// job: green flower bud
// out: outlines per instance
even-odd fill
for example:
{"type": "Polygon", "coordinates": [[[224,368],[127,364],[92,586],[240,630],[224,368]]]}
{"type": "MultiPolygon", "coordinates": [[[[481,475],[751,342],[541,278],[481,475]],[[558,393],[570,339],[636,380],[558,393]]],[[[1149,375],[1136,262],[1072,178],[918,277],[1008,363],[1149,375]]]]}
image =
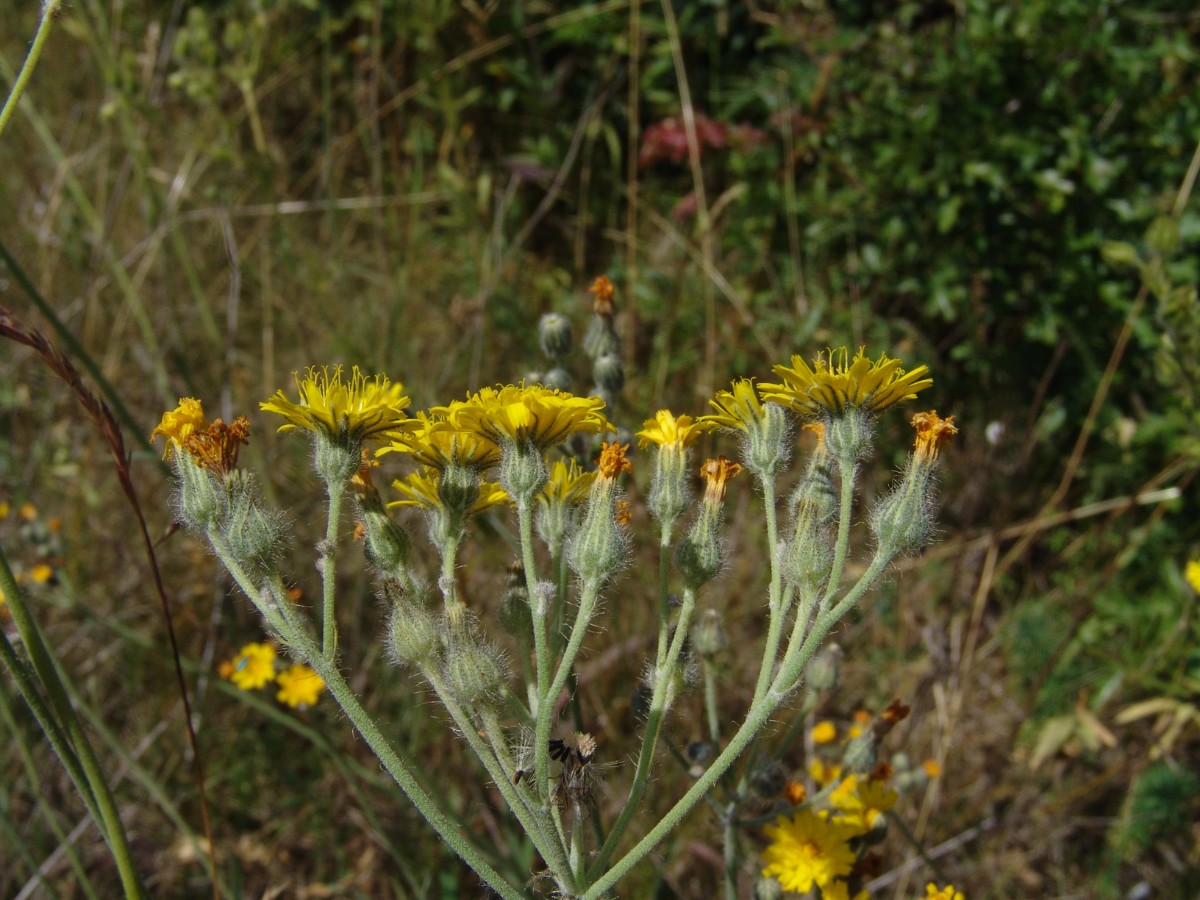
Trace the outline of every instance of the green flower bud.
{"type": "Polygon", "coordinates": [[[502,695],[506,680],[506,673],[502,665],[502,656],[493,648],[487,647],[476,639],[452,640],[447,652],[445,663],[445,675],[457,699],[464,704],[489,706],[497,702],[502,695]]]}
{"type": "Polygon", "coordinates": [[[924,545],[932,530],[935,493],[930,466],[916,464],[916,457],[912,457],[900,484],[879,502],[872,514],[871,525],[880,553],[889,557],[902,552],[915,552],[924,545]]]}
{"type": "Polygon", "coordinates": [[[539,380],[544,387],[556,390],[565,391],[570,391],[572,384],[572,380],[570,375],[567,370],[561,367],[555,367],[542,374],[539,380]]]}
{"type": "Polygon", "coordinates": [[[754,891],[754,900],[782,900],[784,893],[782,885],[776,880],[772,878],[763,876],[759,878],[755,884],[754,891]]]}
{"type": "Polygon", "coordinates": [[[723,563],[722,548],[718,537],[719,509],[710,510],[707,503],[702,508],[691,531],[681,544],[677,553],[677,565],[689,587],[696,589],[714,578],[721,570],[723,563]]]}
{"type": "Polygon", "coordinates": [[[829,454],[838,461],[844,472],[870,453],[873,439],[873,423],[870,414],[859,406],[846,406],[838,416],[831,416],[825,420],[824,444],[829,454]]]}
{"type": "Polygon", "coordinates": [[[834,556],[829,528],[814,521],[810,509],[802,506],[796,523],[792,540],[785,550],[784,577],[800,591],[802,596],[812,596],[821,592],[826,585],[832,566],[834,556]]]}
{"type": "Polygon", "coordinates": [[[862,775],[870,772],[876,765],[878,740],[872,728],[867,728],[863,733],[850,740],[843,753],[843,764],[851,772],[862,775]]]}
{"type": "Polygon", "coordinates": [[[790,458],[790,428],[784,408],[773,402],[765,402],[763,406],[763,416],[744,431],[743,449],[746,466],[763,480],[772,479],[779,472],[786,468],[790,458]]]}
{"type": "Polygon", "coordinates": [[[591,321],[583,343],[584,349],[588,356],[594,360],[607,354],[620,354],[620,340],[612,324],[611,317],[595,315],[591,321]]]}
{"type": "Polygon", "coordinates": [[[222,527],[227,544],[232,555],[242,563],[270,570],[284,543],[279,518],[263,509],[247,476],[243,475],[240,470],[229,475],[230,495],[230,512],[222,527]]]}
{"type": "Polygon", "coordinates": [[[700,656],[706,659],[711,659],[725,650],[728,645],[727,635],[724,630],[720,613],[712,609],[705,611],[698,622],[693,628],[692,636],[695,649],[700,656]]]}
{"type": "Polygon", "coordinates": [[[538,327],[541,348],[546,357],[552,361],[556,361],[564,357],[570,352],[572,345],[572,334],[570,322],[566,317],[558,313],[549,313],[541,317],[538,327]]]}
{"type": "Polygon", "coordinates": [[[625,375],[623,365],[619,356],[614,353],[607,353],[596,358],[593,367],[593,377],[605,396],[617,396],[625,385],[625,375]]]}
{"type": "Polygon", "coordinates": [[[750,775],[749,783],[751,788],[758,797],[765,799],[770,799],[779,796],[784,790],[787,780],[783,766],[777,760],[769,759],[762,759],[755,766],[750,775]]]}
{"type": "Polygon", "coordinates": [[[400,666],[410,666],[420,670],[432,665],[441,651],[444,637],[444,626],[429,608],[417,602],[399,602],[393,607],[389,624],[387,647],[389,657],[394,664],[400,666]]]}
{"type": "Polygon", "coordinates": [[[690,498],[687,474],[687,453],[684,447],[677,444],[665,444],[659,446],[655,456],[655,469],[647,504],[652,515],[668,530],[672,528],[674,523],[686,507],[690,498]]]}
{"type": "Polygon", "coordinates": [[[507,577],[507,588],[501,601],[499,615],[501,626],[516,639],[522,650],[527,652],[533,641],[532,621],[529,598],[525,579],[524,566],[518,560],[509,567],[507,577]]]}
{"type": "MultiPolygon", "coordinates": [[[[222,521],[228,513],[228,494],[224,484],[215,474],[197,464],[191,454],[177,451],[174,455],[175,468],[178,478],[178,518],[186,527],[202,532],[211,527],[220,527],[222,521]]],[[[241,480],[236,470],[227,477],[241,480]]]]}
{"type": "Polygon", "coordinates": [[[506,441],[503,450],[500,468],[500,484],[509,495],[519,503],[529,503],[545,484],[549,475],[544,459],[533,443],[529,441],[520,442],[506,441]]]}
{"type": "Polygon", "coordinates": [[[840,667],[843,654],[842,648],[837,644],[828,644],[819,651],[809,664],[807,670],[807,685],[814,692],[818,693],[828,691],[837,685],[840,674],[840,667]]]}
{"type": "Polygon", "coordinates": [[[325,431],[319,429],[313,432],[314,454],[314,467],[321,478],[335,489],[342,487],[358,472],[362,464],[361,441],[347,435],[343,436],[345,441],[332,439],[325,431]]]}
{"type": "Polygon", "coordinates": [[[624,456],[628,445],[604,444],[599,463],[599,474],[592,486],[581,525],[568,547],[568,560],[573,569],[585,582],[600,582],[612,576],[626,559],[627,536],[616,520],[617,479],[621,472],[633,469],[624,456]]]}
{"type": "Polygon", "coordinates": [[[394,523],[384,510],[375,495],[376,499],[374,503],[362,503],[360,509],[366,533],[364,545],[364,552],[368,561],[373,567],[382,572],[392,574],[406,569],[410,558],[411,542],[406,531],[394,523]]]}

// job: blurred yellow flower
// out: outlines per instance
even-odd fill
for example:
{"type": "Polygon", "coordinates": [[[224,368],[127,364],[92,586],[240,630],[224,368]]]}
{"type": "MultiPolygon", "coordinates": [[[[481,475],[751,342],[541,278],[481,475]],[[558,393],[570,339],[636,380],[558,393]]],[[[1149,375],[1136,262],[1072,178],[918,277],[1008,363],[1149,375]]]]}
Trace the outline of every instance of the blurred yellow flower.
{"type": "MultiPolygon", "coordinates": [[[[495,442],[476,433],[456,428],[447,416],[418,412],[410,432],[387,433],[384,437],[391,442],[376,451],[376,456],[392,452],[406,453],[422,464],[443,472],[448,465],[463,465],[482,472],[500,461],[500,448],[495,442]]],[[[452,411],[461,401],[456,401],[445,408],[452,411]]]]}
{"type": "Polygon", "coordinates": [[[764,831],[772,841],[761,855],[766,864],[762,871],[762,875],[776,879],[786,891],[807,892],[815,885],[822,887],[851,872],[856,858],[849,845],[852,835],[849,829],[839,823],[827,821],[811,811],[804,808],[791,817],[781,816],[774,824],[765,826],[764,831]]]}
{"type": "Polygon", "coordinates": [[[1194,591],[1200,594],[1200,559],[1194,560],[1188,562],[1185,570],[1185,578],[1194,591]]]}
{"type": "MultiPolygon", "coordinates": [[[[848,882],[839,880],[822,887],[821,892],[821,900],[851,900],[848,890],[848,882]]],[[[869,893],[866,891],[860,891],[854,895],[853,900],[869,900],[869,893]]]]}
{"type": "Polygon", "coordinates": [[[953,885],[948,885],[943,888],[938,888],[935,883],[930,882],[925,886],[926,893],[923,900],[965,900],[963,893],[956,890],[953,885]]]}
{"type": "Polygon", "coordinates": [[[20,518],[24,521],[32,521],[38,518],[39,513],[36,506],[30,502],[23,503],[19,510],[20,518]]]}
{"type": "Polygon", "coordinates": [[[927,776],[930,778],[935,778],[941,775],[942,769],[940,765],[933,759],[927,759],[922,764],[922,768],[927,776]]]}
{"type": "Polygon", "coordinates": [[[242,647],[241,652],[222,668],[220,674],[243,690],[253,690],[275,681],[275,669],[276,651],[273,645],[266,643],[251,643],[242,647]]]}
{"type": "MultiPolygon", "coordinates": [[[[439,492],[441,476],[436,469],[426,468],[420,471],[414,472],[402,479],[395,479],[391,486],[405,497],[387,504],[389,508],[406,507],[418,507],[423,509],[432,510],[443,508],[445,504],[439,492]]],[[[466,511],[468,517],[509,501],[509,496],[496,482],[480,481],[478,497],[466,511]]]]}
{"type": "Polygon", "coordinates": [[[498,388],[486,387],[469,396],[466,400],[432,410],[433,414],[443,416],[456,429],[473,433],[498,445],[530,443],[543,452],[575,433],[598,434],[615,430],[603,413],[604,401],[594,397],[582,397],[537,385],[506,385],[498,388]]]}
{"type": "Polygon", "coordinates": [[[812,739],[815,744],[825,744],[831,742],[836,738],[837,730],[835,724],[831,721],[825,720],[816,724],[812,730],[812,739]]]}
{"type": "Polygon", "coordinates": [[[638,446],[644,448],[652,443],[664,447],[686,447],[695,441],[701,433],[712,430],[716,425],[711,421],[700,421],[686,415],[675,417],[669,409],[658,410],[653,419],[645,420],[642,431],[637,432],[638,446]]]}
{"type": "Polygon", "coordinates": [[[719,392],[709,403],[718,412],[699,417],[697,423],[710,428],[723,428],[747,431],[765,419],[766,413],[754,382],[750,379],[743,378],[732,382],[731,390],[719,392]]]}
{"type": "Polygon", "coordinates": [[[10,512],[10,505],[8,501],[0,501],[0,520],[7,518],[10,512]]]}
{"type": "Polygon", "coordinates": [[[870,831],[879,817],[892,809],[898,800],[898,794],[889,788],[881,781],[865,780],[852,773],[829,795],[829,803],[840,813],[834,816],[834,820],[851,827],[858,836],[870,831]]]}
{"type": "Polygon", "coordinates": [[[921,365],[906,373],[901,367],[900,360],[882,355],[873,362],[862,347],[852,359],[847,348],[818,353],[810,367],[800,355],[792,355],[791,366],[777,365],[772,370],[782,379],[781,383],[761,385],[763,399],[773,401],[808,416],[840,415],[846,407],[860,408],[870,413],[877,413],[895,404],[915,397],[916,393],[932,385],[927,366],[921,365]]]}
{"type": "Polygon", "coordinates": [[[404,430],[412,422],[404,412],[411,402],[400,382],[391,382],[383,373],[368,377],[354,365],[349,380],[343,381],[342,366],[328,367],[310,367],[302,378],[299,372],[294,375],[300,402],[290,402],[281,390],[259,405],[261,409],[278,414],[287,420],[278,430],[289,431],[300,428],[325,435],[332,439],[360,440],[377,437],[386,432],[404,430]]]}
{"type": "Polygon", "coordinates": [[[47,584],[54,576],[54,570],[52,566],[45,564],[37,564],[32,567],[29,574],[30,579],[37,584],[47,584]]]}
{"type": "Polygon", "coordinates": [[[819,786],[823,787],[840,778],[842,770],[841,766],[818,759],[812,759],[808,765],[808,774],[819,786]]]}
{"type": "Polygon", "coordinates": [[[279,673],[276,679],[279,689],[276,699],[292,708],[315,705],[319,695],[325,688],[324,680],[311,668],[302,664],[295,664],[279,673]]]}

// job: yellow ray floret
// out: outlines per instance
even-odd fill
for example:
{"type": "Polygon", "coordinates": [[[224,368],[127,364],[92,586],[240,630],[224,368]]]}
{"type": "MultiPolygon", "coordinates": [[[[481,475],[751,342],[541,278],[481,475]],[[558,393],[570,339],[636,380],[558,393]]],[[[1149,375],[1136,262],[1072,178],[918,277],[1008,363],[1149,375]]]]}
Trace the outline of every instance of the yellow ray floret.
{"type": "MultiPolygon", "coordinates": [[[[404,499],[394,501],[388,504],[388,508],[405,507],[417,507],[428,510],[436,510],[445,507],[439,492],[441,477],[436,469],[427,468],[413,473],[402,479],[392,481],[392,487],[403,495],[404,499]]],[[[481,481],[479,485],[479,496],[466,512],[466,516],[472,516],[491,508],[509,502],[509,496],[498,483],[481,481]]]]}
{"type": "Polygon", "coordinates": [[[557,460],[551,468],[549,478],[538,498],[542,503],[555,504],[579,505],[585,501],[597,476],[596,472],[583,472],[574,458],[566,461],[557,460]]]}
{"type": "Polygon", "coordinates": [[[259,405],[261,409],[278,414],[287,420],[278,431],[289,431],[300,428],[323,433],[334,439],[347,438],[360,440],[411,427],[411,421],[404,412],[411,402],[400,382],[392,382],[384,375],[366,376],[355,366],[348,381],[343,381],[342,366],[329,367],[310,367],[303,376],[294,373],[300,402],[289,401],[281,390],[259,405]]]}
{"type": "Polygon", "coordinates": [[[537,385],[508,385],[495,388],[487,387],[469,396],[466,400],[432,410],[433,414],[442,416],[456,429],[473,433],[497,444],[512,443],[519,444],[532,443],[540,452],[561,442],[575,432],[597,434],[615,430],[603,414],[604,403],[600,398],[578,396],[537,385]]]}
{"type": "MultiPolygon", "coordinates": [[[[407,453],[422,464],[443,472],[448,465],[463,465],[481,472],[499,463],[501,452],[499,446],[493,441],[474,432],[458,429],[447,416],[418,412],[411,430],[386,434],[390,443],[376,451],[379,456],[393,451],[407,453]]],[[[452,410],[463,401],[456,401],[445,409],[452,410]]]]}
{"type": "Polygon", "coordinates": [[[701,433],[712,430],[717,426],[711,421],[695,420],[688,415],[674,416],[669,409],[658,410],[653,419],[646,419],[642,430],[637,433],[639,447],[646,447],[653,443],[665,447],[686,447],[693,443],[701,433]]]}
{"type": "Polygon", "coordinates": [[[168,458],[187,436],[206,427],[206,423],[201,402],[194,398],[181,398],[176,409],[166,412],[150,436],[151,443],[161,435],[166,441],[164,456],[168,458]]]}
{"type": "Polygon", "coordinates": [[[276,697],[278,701],[292,708],[314,705],[325,686],[323,679],[311,668],[302,664],[295,664],[278,674],[276,682],[279,687],[276,697]]]}
{"type": "Polygon", "coordinates": [[[753,380],[744,378],[733,381],[730,391],[720,391],[709,403],[718,412],[699,417],[697,423],[709,428],[724,428],[745,431],[755,427],[766,418],[766,412],[753,380]]]}
{"type": "Polygon", "coordinates": [[[806,415],[839,415],[848,407],[859,408],[869,413],[877,413],[897,403],[914,398],[916,394],[932,385],[928,367],[921,365],[905,373],[900,361],[883,355],[873,362],[862,347],[851,360],[847,348],[819,353],[810,367],[800,355],[791,356],[791,366],[777,365],[773,369],[783,382],[761,385],[763,399],[772,401],[806,415]]]}

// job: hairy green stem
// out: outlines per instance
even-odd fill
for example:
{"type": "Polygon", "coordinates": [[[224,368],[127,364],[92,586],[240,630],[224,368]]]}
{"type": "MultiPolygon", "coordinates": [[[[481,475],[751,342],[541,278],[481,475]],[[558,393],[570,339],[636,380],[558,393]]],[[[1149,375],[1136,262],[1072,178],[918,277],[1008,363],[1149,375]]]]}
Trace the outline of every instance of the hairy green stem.
{"type": "Polygon", "coordinates": [[[63,0],[44,0],[41,17],[38,27],[26,58],[11,88],[3,106],[0,110],[0,135],[4,131],[14,111],[30,80],[39,60],[51,30],[51,23],[62,7],[63,0]]]}
{"type": "Polygon", "coordinates": [[[322,678],[336,702],[400,788],[447,845],[490,887],[507,900],[522,900],[522,894],[487,862],[477,847],[466,837],[458,832],[458,827],[425,791],[358,699],[334,662],[326,656],[309,635],[297,613],[284,598],[264,598],[262,589],[229,551],[221,534],[210,529],[209,538],[217,555],[246,595],[286,643],[302,657],[322,678]]]}
{"type": "Polygon", "coordinates": [[[664,524],[661,532],[659,550],[659,579],[657,605],[659,628],[656,655],[656,666],[662,666],[668,649],[670,608],[669,599],[669,578],[671,547],[670,542],[671,528],[664,524]]]}
{"type": "Polygon", "coordinates": [[[849,548],[849,537],[854,486],[855,482],[856,466],[854,462],[842,458],[838,459],[840,482],[840,502],[836,543],[833,563],[831,567],[829,580],[821,604],[822,608],[826,607],[838,590],[849,548]]]}
{"type": "Polygon", "coordinates": [[[537,588],[536,566],[533,541],[532,510],[529,501],[518,501],[518,518],[520,539],[534,638],[535,660],[536,704],[531,711],[536,718],[534,756],[536,790],[544,802],[549,802],[549,759],[548,742],[552,713],[552,702],[549,698],[550,669],[552,662],[547,636],[547,617],[549,613],[537,588]]]}
{"type": "Polygon", "coordinates": [[[589,877],[594,877],[601,872],[616,849],[636,810],[647,784],[662,723],[668,708],[671,682],[675,674],[675,668],[689,631],[691,615],[695,605],[696,591],[690,587],[685,589],[674,636],[663,665],[656,668],[650,707],[637,763],[629,794],[615,822],[589,871],[589,877]]]}
{"type": "Polygon", "coordinates": [[[738,804],[736,800],[727,805],[723,813],[724,873],[725,900],[738,900],[737,879],[736,829],[738,804]]]}
{"type": "Polygon", "coordinates": [[[345,486],[342,482],[335,484],[333,478],[327,482],[329,505],[326,531],[321,552],[321,570],[323,586],[322,625],[322,651],[325,659],[331,661],[336,659],[338,637],[335,614],[336,583],[336,559],[340,513],[345,486]]]}
{"type": "Polygon", "coordinates": [[[702,664],[704,683],[705,706],[709,729],[710,740],[715,747],[720,746],[720,726],[718,710],[716,684],[713,666],[709,659],[703,659],[702,664]]]}

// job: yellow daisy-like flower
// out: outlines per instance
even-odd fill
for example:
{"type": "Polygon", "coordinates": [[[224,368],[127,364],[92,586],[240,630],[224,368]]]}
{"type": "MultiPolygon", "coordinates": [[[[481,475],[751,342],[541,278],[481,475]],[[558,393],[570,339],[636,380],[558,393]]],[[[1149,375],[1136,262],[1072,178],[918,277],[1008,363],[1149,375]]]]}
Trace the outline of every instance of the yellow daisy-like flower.
{"type": "Polygon", "coordinates": [[[597,434],[615,430],[603,414],[604,401],[594,397],[582,397],[537,385],[509,385],[496,388],[487,387],[469,396],[467,400],[433,410],[434,415],[442,415],[456,429],[473,433],[498,445],[529,443],[542,452],[577,432],[597,434]]]}
{"type": "MultiPolygon", "coordinates": [[[[435,469],[427,468],[421,471],[414,472],[402,479],[392,481],[392,487],[403,495],[405,499],[394,501],[388,504],[388,508],[407,507],[416,507],[428,510],[441,509],[444,505],[439,492],[441,476],[435,469]]],[[[466,512],[468,517],[510,501],[509,495],[497,483],[481,481],[479,485],[479,496],[466,512]]]]}
{"type": "Polygon", "coordinates": [[[30,580],[37,584],[45,584],[51,581],[54,577],[55,571],[52,566],[43,563],[32,566],[29,574],[30,580]]]}
{"type": "Polygon", "coordinates": [[[815,885],[823,887],[850,873],[856,858],[849,845],[852,834],[848,828],[838,823],[825,820],[806,808],[792,817],[782,816],[773,824],[765,826],[764,831],[771,839],[771,843],[761,855],[765,864],[761,874],[777,880],[785,890],[804,893],[815,885]]]}
{"type": "MultiPolygon", "coordinates": [[[[391,443],[376,451],[377,456],[392,452],[407,453],[423,465],[442,471],[449,465],[463,465],[482,472],[499,462],[501,454],[500,448],[495,442],[476,433],[456,428],[446,416],[418,412],[411,431],[386,434],[391,443]]],[[[445,409],[452,410],[463,401],[456,401],[445,409]]]]}
{"type": "Polygon", "coordinates": [[[819,786],[823,787],[840,778],[843,767],[836,764],[813,758],[808,765],[808,774],[819,786]]]}
{"type": "Polygon", "coordinates": [[[289,431],[300,428],[324,434],[333,439],[360,440],[377,437],[388,431],[400,431],[412,426],[404,411],[411,403],[400,382],[392,382],[384,375],[367,376],[354,366],[349,381],[343,381],[341,366],[316,368],[310,366],[302,379],[299,372],[294,374],[300,402],[290,402],[281,390],[259,405],[261,409],[278,414],[287,420],[278,431],[289,431]]]}
{"type": "Polygon", "coordinates": [[[163,457],[169,458],[176,448],[180,447],[188,436],[207,427],[201,402],[194,398],[181,398],[176,409],[165,413],[159,424],[151,434],[149,442],[153,443],[158,436],[164,437],[166,444],[163,457]]]}
{"type": "Polygon", "coordinates": [[[549,478],[538,497],[539,501],[545,504],[553,504],[580,505],[586,500],[598,473],[582,471],[577,461],[572,458],[566,461],[557,459],[551,468],[549,478]]]}
{"type": "Polygon", "coordinates": [[[892,809],[898,800],[898,794],[889,788],[881,781],[864,780],[853,774],[848,776],[829,796],[829,803],[841,814],[833,816],[835,820],[852,828],[855,834],[864,834],[872,828],[879,817],[892,809]]]}
{"type": "Polygon", "coordinates": [[[711,431],[715,426],[714,422],[696,420],[686,415],[675,417],[669,409],[658,410],[653,419],[645,420],[642,431],[637,432],[638,446],[644,448],[653,443],[663,447],[686,447],[693,443],[702,432],[711,431]]]}
{"type": "Polygon", "coordinates": [[[709,403],[718,412],[699,417],[697,423],[712,428],[722,428],[738,430],[745,432],[761,423],[767,417],[762,400],[753,380],[744,378],[736,380],[732,383],[731,390],[719,392],[709,403]]]}
{"type": "Polygon", "coordinates": [[[254,690],[274,681],[276,676],[275,669],[276,651],[273,645],[266,643],[251,643],[242,647],[241,651],[227,665],[222,667],[221,674],[243,690],[254,690]]]}
{"type": "Polygon", "coordinates": [[[311,668],[302,664],[295,664],[280,673],[275,680],[279,687],[276,699],[292,708],[314,705],[325,686],[323,679],[311,668]]]}
{"type": "Polygon", "coordinates": [[[882,355],[873,362],[862,347],[851,360],[848,349],[841,348],[818,354],[811,368],[799,354],[791,356],[791,366],[777,365],[772,370],[782,378],[782,383],[762,384],[762,397],[809,416],[840,415],[846,407],[860,408],[869,413],[877,413],[897,403],[914,398],[918,392],[932,385],[927,366],[921,365],[905,373],[899,360],[882,355]]]}
{"type": "Polygon", "coordinates": [[[1185,579],[1195,592],[1200,593],[1200,560],[1192,560],[1187,563],[1185,570],[1185,579]]]}
{"type": "Polygon", "coordinates": [[[815,744],[825,744],[831,742],[836,738],[837,732],[836,726],[832,721],[825,720],[816,724],[812,730],[812,739],[815,744]]]}
{"type": "Polygon", "coordinates": [[[933,881],[926,884],[926,892],[924,900],[965,900],[964,894],[956,889],[951,884],[940,889],[933,881]]]}

